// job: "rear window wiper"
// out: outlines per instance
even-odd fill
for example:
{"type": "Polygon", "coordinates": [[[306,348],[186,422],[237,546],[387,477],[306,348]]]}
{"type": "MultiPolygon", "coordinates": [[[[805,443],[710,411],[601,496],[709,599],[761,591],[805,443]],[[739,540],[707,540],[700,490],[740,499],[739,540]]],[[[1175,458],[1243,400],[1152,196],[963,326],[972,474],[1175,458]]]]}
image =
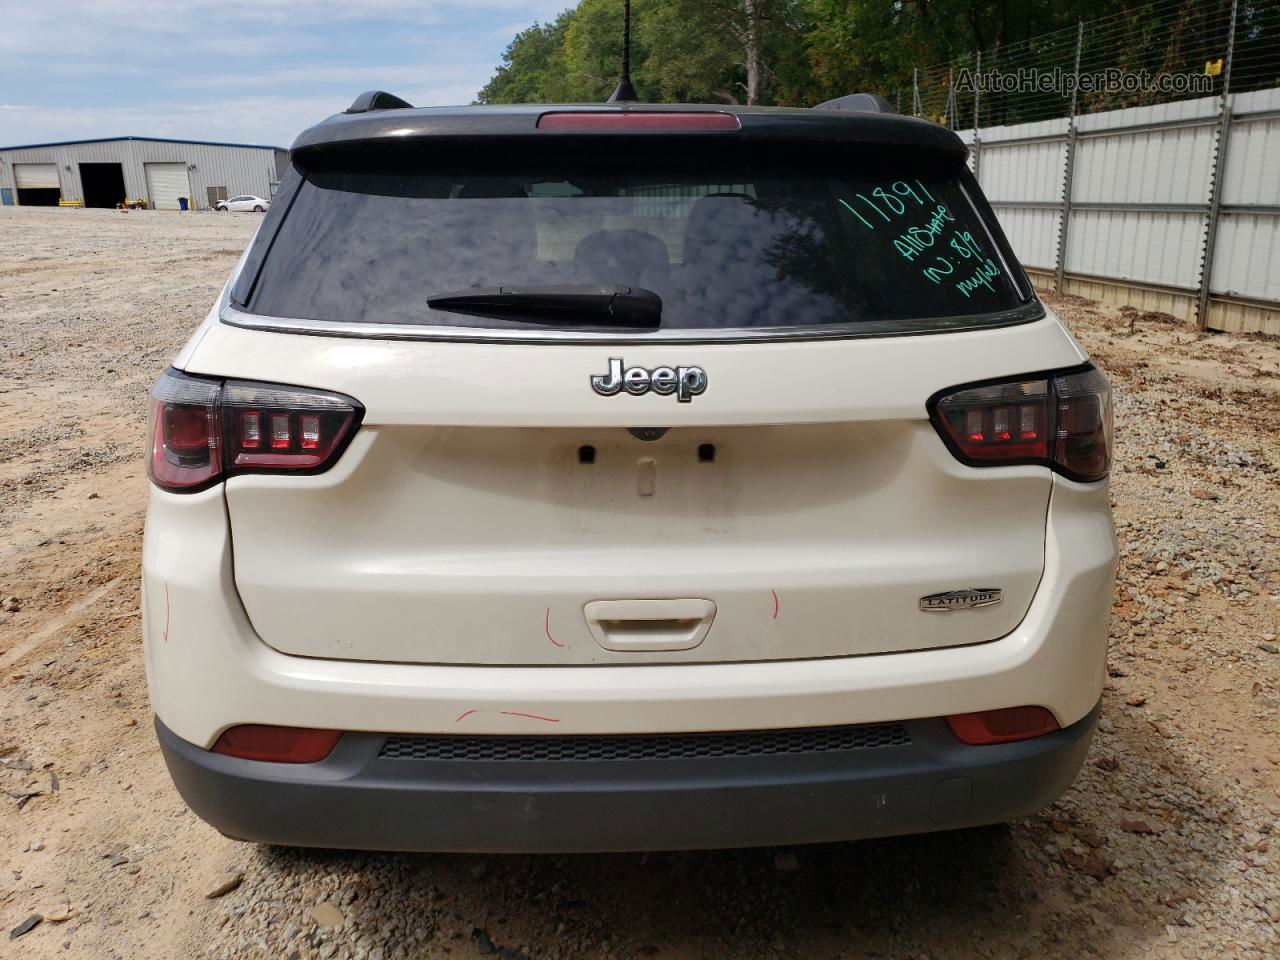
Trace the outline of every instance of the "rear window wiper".
{"type": "Polygon", "coordinates": [[[661,322],[662,300],[657,293],[645,288],[580,285],[538,286],[534,285],[471,289],[441,294],[428,298],[427,303],[430,308],[484,316],[494,315],[507,319],[554,325],[593,325],[656,329],[661,322]]]}

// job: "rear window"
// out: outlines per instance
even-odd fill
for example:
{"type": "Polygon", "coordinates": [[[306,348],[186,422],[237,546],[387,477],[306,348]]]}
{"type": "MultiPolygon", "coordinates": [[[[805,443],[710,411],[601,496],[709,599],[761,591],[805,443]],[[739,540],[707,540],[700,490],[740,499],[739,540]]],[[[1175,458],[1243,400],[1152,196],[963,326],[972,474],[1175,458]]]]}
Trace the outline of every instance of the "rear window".
{"type": "Polygon", "coordinates": [[[303,164],[293,199],[273,230],[264,229],[234,299],[254,314],[319,321],[500,329],[546,329],[545,316],[534,323],[517,315],[483,316],[428,307],[427,299],[482,288],[588,285],[649,290],[661,297],[661,331],[716,331],[846,327],[898,330],[946,327],[1015,310],[1030,296],[997,228],[979,213],[976,187],[962,165],[913,157],[859,156],[858,151],[795,143],[764,155],[758,150],[719,151],[701,158],[648,149],[643,152],[559,147],[554,157],[512,146],[465,161],[424,153],[390,159],[303,164]]]}

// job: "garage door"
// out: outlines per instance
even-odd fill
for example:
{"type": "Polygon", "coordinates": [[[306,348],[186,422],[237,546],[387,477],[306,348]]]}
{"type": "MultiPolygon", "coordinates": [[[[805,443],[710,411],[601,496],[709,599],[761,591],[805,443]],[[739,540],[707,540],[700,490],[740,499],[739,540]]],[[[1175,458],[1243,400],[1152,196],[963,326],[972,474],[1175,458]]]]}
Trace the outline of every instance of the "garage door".
{"type": "Polygon", "coordinates": [[[57,165],[53,163],[19,163],[14,165],[15,186],[19,189],[59,189],[59,183],[57,165]]]}
{"type": "Polygon", "coordinates": [[[150,205],[155,209],[170,210],[180,210],[179,197],[189,198],[191,195],[186,162],[178,163],[144,163],[150,205]]]}

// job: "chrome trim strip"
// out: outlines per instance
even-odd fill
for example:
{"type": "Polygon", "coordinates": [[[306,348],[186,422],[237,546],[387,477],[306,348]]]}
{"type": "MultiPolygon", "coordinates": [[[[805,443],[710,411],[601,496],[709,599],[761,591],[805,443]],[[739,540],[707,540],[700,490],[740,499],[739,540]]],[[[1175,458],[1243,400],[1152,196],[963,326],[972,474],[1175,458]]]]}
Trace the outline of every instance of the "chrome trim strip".
{"type": "Polygon", "coordinates": [[[786,328],[728,329],[718,332],[708,329],[661,330],[651,333],[623,332],[593,333],[576,330],[555,330],[540,326],[528,331],[456,326],[365,323],[261,316],[240,311],[227,300],[220,311],[220,322],[235,327],[269,332],[364,339],[524,344],[539,343],[588,345],[728,343],[835,340],[924,335],[972,331],[1018,325],[1042,319],[1047,315],[1038,298],[1016,308],[992,314],[902,322],[869,321],[865,323],[786,328]]]}

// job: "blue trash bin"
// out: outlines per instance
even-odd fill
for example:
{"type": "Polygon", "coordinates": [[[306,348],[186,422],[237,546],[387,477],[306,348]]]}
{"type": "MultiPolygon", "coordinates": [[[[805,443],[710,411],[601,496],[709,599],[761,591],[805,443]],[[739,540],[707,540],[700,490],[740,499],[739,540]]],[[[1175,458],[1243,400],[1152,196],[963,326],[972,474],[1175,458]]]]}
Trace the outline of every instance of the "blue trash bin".
{"type": "Polygon", "coordinates": [[[181,211],[185,211],[189,210],[189,205],[187,197],[178,197],[180,209],[181,211]]]}

